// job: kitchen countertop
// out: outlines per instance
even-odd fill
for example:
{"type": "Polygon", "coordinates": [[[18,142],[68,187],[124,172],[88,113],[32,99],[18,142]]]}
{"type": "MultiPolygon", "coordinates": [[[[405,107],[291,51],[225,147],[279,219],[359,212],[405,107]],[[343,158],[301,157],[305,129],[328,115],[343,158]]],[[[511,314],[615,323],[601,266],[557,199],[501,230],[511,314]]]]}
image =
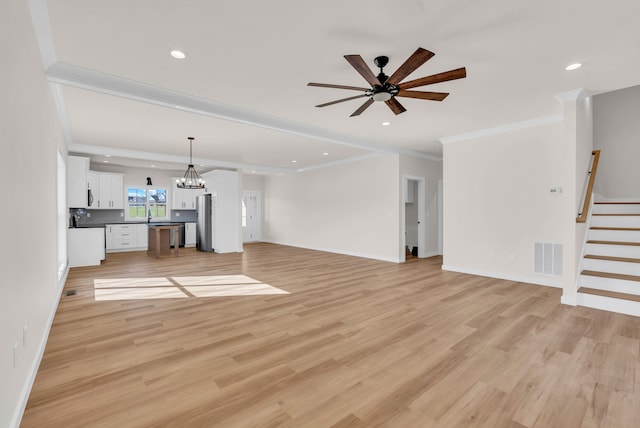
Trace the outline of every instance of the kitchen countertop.
{"type": "Polygon", "coordinates": [[[195,221],[163,221],[153,222],[153,221],[149,223],[145,221],[146,222],[134,222],[130,221],[126,222],[125,221],[121,222],[110,222],[106,223],[86,224],[80,224],[75,227],[69,226],[70,229],[75,228],[104,228],[107,224],[112,225],[142,224],[153,225],[183,225],[186,223],[195,223],[195,221]]]}

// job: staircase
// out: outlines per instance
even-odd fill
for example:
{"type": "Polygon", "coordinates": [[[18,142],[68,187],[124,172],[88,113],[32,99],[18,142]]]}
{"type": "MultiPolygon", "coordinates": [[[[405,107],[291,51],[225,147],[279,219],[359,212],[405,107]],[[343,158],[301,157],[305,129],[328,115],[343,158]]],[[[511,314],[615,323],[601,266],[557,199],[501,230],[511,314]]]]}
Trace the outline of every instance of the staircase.
{"type": "Polygon", "coordinates": [[[595,202],[589,227],[581,274],[578,281],[578,290],[577,301],[578,305],[638,316],[640,316],[640,202],[595,202]]]}

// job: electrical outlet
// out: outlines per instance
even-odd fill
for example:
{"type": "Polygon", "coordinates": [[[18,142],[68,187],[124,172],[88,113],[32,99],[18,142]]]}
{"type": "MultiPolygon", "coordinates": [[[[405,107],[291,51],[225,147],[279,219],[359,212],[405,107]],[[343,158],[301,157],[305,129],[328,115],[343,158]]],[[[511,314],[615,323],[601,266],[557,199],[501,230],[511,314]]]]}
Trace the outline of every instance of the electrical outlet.
{"type": "Polygon", "coordinates": [[[87,218],[90,218],[91,217],[91,213],[87,212],[86,214],[87,218]]]}
{"type": "Polygon", "coordinates": [[[120,217],[123,217],[124,215],[124,214],[122,211],[120,214],[120,217]]]}
{"type": "Polygon", "coordinates": [[[178,212],[174,214],[177,216],[175,217],[180,217],[180,213],[178,212]]]}
{"type": "Polygon", "coordinates": [[[27,343],[27,338],[28,336],[27,329],[28,331],[27,326],[24,326],[23,329],[23,347],[26,347],[27,343]]]}
{"type": "Polygon", "coordinates": [[[17,361],[18,355],[17,357],[18,347],[18,343],[16,342],[13,347],[13,367],[16,368],[17,366],[17,361]]]}

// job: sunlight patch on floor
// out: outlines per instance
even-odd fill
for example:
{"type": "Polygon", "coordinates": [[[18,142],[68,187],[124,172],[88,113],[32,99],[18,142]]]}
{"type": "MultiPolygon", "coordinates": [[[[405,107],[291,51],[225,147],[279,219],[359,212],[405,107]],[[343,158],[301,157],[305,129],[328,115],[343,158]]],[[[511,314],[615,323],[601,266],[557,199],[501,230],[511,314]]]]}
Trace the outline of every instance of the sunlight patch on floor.
{"type": "Polygon", "coordinates": [[[244,275],[220,275],[218,276],[197,276],[175,277],[94,279],[94,285],[95,301],[146,299],[162,299],[216,297],[243,296],[290,294],[288,292],[244,275]]]}

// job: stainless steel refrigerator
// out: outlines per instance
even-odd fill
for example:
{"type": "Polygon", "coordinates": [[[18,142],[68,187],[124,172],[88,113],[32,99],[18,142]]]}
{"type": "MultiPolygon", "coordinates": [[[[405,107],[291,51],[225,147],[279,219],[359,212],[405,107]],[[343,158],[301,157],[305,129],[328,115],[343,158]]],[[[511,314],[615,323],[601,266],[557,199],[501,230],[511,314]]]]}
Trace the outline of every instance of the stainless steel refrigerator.
{"type": "Polygon", "coordinates": [[[213,207],[214,201],[211,194],[204,194],[196,197],[196,247],[198,251],[210,252],[214,251],[213,244],[213,207]]]}

